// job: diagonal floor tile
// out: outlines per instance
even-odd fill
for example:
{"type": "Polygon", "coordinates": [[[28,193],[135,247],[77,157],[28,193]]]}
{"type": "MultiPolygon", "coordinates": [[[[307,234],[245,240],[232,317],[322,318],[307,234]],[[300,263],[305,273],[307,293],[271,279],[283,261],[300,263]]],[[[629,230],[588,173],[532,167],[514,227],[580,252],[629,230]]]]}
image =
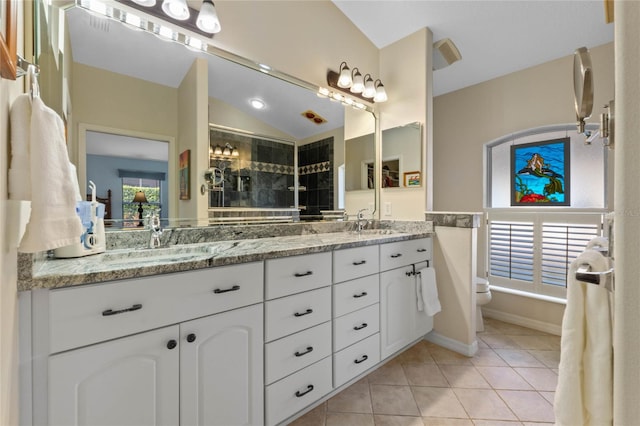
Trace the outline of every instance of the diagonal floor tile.
{"type": "Polygon", "coordinates": [[[434,364],[414,363],[405,363],[403,366],[406,376],[410,385],[417,386],[425,386],[448,387],[449,384],[438,365],[434,364]]]}
{"type": "Polygon", "coordinates": [[[554,417],[553,406],[537,392],[533,391],[514,391],[503,390],[497,391],[500,396],[517,416],[519,420],[523,421],[542,422],[554,422],[554,417]]]}
{"type": "Polygon", "coordinates": [[[422,419],[420,417],[410,416],[404,416],[382,415],[374,415],[374,421],[376,426],[424,426],[422,419]]]}
{"type": "Polygon", "coordinates": [[[506,362],[492,349],[479,349],[475,355],[471,359],[471,363],[476,366],[507,366],[506,362]]]}
{"type": "Polygon", "coordinates": [[[409,386],[374,385],[370,385],[372,403],[373,405],[373,413],[378,414],[404,415],[415,416],[420,416],[418,408],[414,399],[409,386]]]}
{"type": "Polygon", "coordinates": [[[374,420],[372,414],[341,413],[340,413],[327,413],[326,426],[375,426],[374,420]]]}
{"type": "Polygon", "coordinates": [[[487,334],[480,337],[488,346],[494,349],[521,349],[521,347],[513,340],[508,336],[501,334],[487,334]]]}
{"type": "Polygon", "coordinates": [[[473,388],[488,389],[492,387],[489,384],[477,370],[475,366],[445,365],[439,366],[451,387],[458,388],[473,388]]]}
{"type": "Polygon", "coordinates": [[[422,419],[424,426],[474,426],[473,420],[467,419],[443,418],[424,417],[422,419]]]}
{"type": "Polygon", "coordinates": [[[402,364],[398,362],[391,361],[369,374],[367,377],[370,384],[404,385],[408,385],[408,382],[404,372],[402,364]]]}
{"type": "Polygon", "coordinates": [[[421,340],[411,347],[396,357],[395,359],[399,361],[404,363],[408,362],[423,363],[433,363],[434,361],[431,355],[431,348],[440,348],[432,343],[424,340],[421,340]]]}
{"type": "Polygon", "coordinates": [[[514,336],[510,335],[509,338],[516,343],[519,347],[523,349],[542,350],[560,350],[560,339],[558,336],[544,335],[522,336],[514,336]]]}
{"type": "Polygon", "coordinates": [[[288,425],[291,426],[325,426],[326,408],[326,401],[317,407],[308,412],[304,415],[300,417],[293,422],[288,425]]]}
{"type": "Polygon", "coordinates": [[[532,386],[525,380],[511,367],[476,367],[478,371],[488,382],[493,389],[520,390],[533,390],[532,386]]]}
{"type": "Polygon", "coordinates": [[[558,368],[560,359],[560,350],[528,350],[533,356],[548,368],[558,368]]]}
{"type": "Polygon", "coordinates": [[[515,368],[515,371],[521,376],[537,390],[540,391],[555,391],[559,377],[549,369],[545,368],[515,368]]]}
{"type": "Polygon", "coordinates": [[[467,419],[468,415],[454,393],[450,388],[432,387],[420,387],[414,386],[411,389],[422,416],[428,417],[449,418],[460,418],[467,419]]]}
{"type": "Polygon", "coordinates": [[[454,388],[453,390],[466,411],[472,419],[499,420],[518,420],[514,414],[498,395],[495,390],[473,389],[458,389],[454,388]]]}
{"type": "Polygon", "coordinates": [[[496,353],[503,359],[506,361],[509,366],[514,367],[544,367],[544,365],[534,357],[529,352],[525,350],[511,349],[495,349],[496,353]]]}
{"type": "Polygon", "coordinates": [[[435,362],[440,365],[450,364],[459,365],[472,365],[469,357],[463,355],[445,348],[438,348],[430,350],[431,355],[435,362]]]}
{"type": "Polygon", "coordinates": [[[327,411],[332,412],[370,413],[372,413],[371,397],[368,383],[364,383],[358,382],[344,390],[327,401],[327,411]]]}

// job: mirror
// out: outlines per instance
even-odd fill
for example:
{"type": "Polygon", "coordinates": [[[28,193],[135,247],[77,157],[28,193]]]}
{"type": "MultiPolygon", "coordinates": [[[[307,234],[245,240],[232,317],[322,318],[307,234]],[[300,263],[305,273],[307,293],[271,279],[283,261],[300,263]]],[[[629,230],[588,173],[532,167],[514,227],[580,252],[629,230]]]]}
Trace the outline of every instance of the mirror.
{"type": "MultiPolygon", "coordinates": [[[[71,159],[76,164],[82,192],[88,182],[86,132],[93,131],[136,138],[165,141],[169,145],[167,178],[168,196],[161,209],[171,218],[180,218],[181,223],[203,218],[201,209],[188,218],[177,208],[190,203],[206,203],[206,207],[219,205],[209,194],[202,196],[199,190],[212,176],[205,173],[211,168],[204,144],[199,143],[191,151],[190,179],[193,183],[189,201],[179,200],[178,157],[184,150],[185,137],[180,132],[184,113],[181,107],[181,88],[196,60],[206,62],[208,94],[208,124],[284,141],[293,141],[298,152],[298,169],[293,169],[293,177],[307,165],[306,179],[302,174],[286,183],[286,190],[295,197],[286,197],[287,207],[300,205],[302,214],[317,215],[322,209],[338,209],[339,189],[338,178],[340,167],[344,162],[345,116],[364,115],[371,121],[367,133],[373,132],[375,120],[370,112],[353,110],[347,113],[341,104],[317,97],[312,85],[274,72],[258,72],[259,66],[230,54],[219,56],[187,48],[184,44],[166,41],[153,34],[134,29],[121,22],[99,16],[79,7],[57,7],[63,3],[36,1],[37,23],[35,31],[37,62],[41,69],[40,83],[43,100],[60,114],[66,122],[71,159]],[[249,99],[262,98],[267,107],[259,111],[250,106],[249,99]],[[326,175],[315,177],[308,167],[330,167],[319,171],[326,175]],[[320,159],[315,152],[331,152],[332,159],[320,159]],[[296,184],[306,191],[295,191],[296,184]],[[313,187],[314,182],[326,185],[313,187]],[[303,154],[308,164],[301,162],[303,154]],[[319,125],[317,117],[324,119],[319,125]]],[[[98,184],[98,196],[113,188],[98,184]]],[[[236,188],[246,189],[246,181],[239,186],[236,178],[236,188]]]]}
{"type": "Polygon", "coordinates": [[[418,122],[414,122],[406,125],[387,129],[382,131],[382,188],[391,189],[405,187],[418,187],[422,185],[421,177],[422,163],[422,142],[422,125],[418,122]]]}

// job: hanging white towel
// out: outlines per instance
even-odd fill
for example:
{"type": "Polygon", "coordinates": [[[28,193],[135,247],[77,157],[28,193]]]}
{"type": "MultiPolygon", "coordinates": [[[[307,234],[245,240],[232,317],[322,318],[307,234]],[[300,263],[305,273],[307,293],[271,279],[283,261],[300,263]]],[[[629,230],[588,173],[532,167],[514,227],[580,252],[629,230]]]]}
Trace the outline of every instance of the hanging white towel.
{"type": "Polygon", "coordinates": [[[607,238],[603,237],[595,237],[588,242],[586,246],[586,249],[603,249],[608,250],[609,245],[609,241],[607,238]]]}
{"type": "Polygon", "coordinates": [[[8,173],[8,193],[9,199],[16,200],[31,200],[31,172],[29,146],[30,136],[31,104],[30,95],[24,94],[18,96],[12,104],[10,112],[11,136],[11,161],[8,173]]]}
{"type": "Polygon", "coordinates": [[[436,281],[435,270],[430,266],[419,271],[421,296],[424,306],[424,310],[427,315],[432,316],[441,311],[441,307],[438,295],[436,281]]]}
{"type": "Polygon", "coordinates": [[[66,148],[64,125],[57,113],[46,106],[39,97],[34,97],[31,102],[31,115],[29,129],[29,140],[25,142],[29,146],[31,193],[31,215],[18,251],[25,252],[38,252],[73,244],[79,242],[83,231],[80,219],[76,212],[77,181],[71,174],[71,169],[66,148]]]}
{"type": "Polygon", "coordinates": [[[588,249],[572,262],[568,273],[567,302],[562,324],[561,351],[558,382],[555,395],[554,408],[557,426],[572,425],[611,425],[613,416],[613,370],[612,329],[609,300],[611,293],[604,287],[603,282],[608,279],[608,275],[601,275],[601,285],[590,284],[576,280],[575,273],[580,265],[589,265],[594,273],[609,270],[609,260],[596,250],[588,249]]]}

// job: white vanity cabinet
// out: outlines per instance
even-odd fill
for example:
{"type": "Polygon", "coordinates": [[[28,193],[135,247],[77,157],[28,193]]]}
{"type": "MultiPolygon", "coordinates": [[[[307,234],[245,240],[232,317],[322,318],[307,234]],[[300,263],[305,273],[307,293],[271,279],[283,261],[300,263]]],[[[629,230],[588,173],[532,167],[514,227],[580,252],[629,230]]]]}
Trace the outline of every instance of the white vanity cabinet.
{"type": "Polygon", "coordinates": [[[332,260],[330,252],[276,259],[270,259],[265,262],[265,371],[265,405],[265,423],[274,426],[332,391],[331,326],[331,282],[332,260]]]}
{"type": "Polygon", "coordinates": [[[427,266],[426,261],[431,259],[432,248],[432,242],[430,238],[419,239],[385,244],[380,245],[381,269],[384,268],[380,275],[380,304],[381,320],[380,324],[381,358],[384,359],[400,350],[408,344],[429,332],[433,326],[433,318],[418,310],[417,289],[418,281],[416,272],[427,266]]]}
{"type": "Polygon", "coordinates": [[[230,425],[260,425],[264,423],[263,384],[263,263],[258,262],[147,278],[51,291],[48,296],[51,348],[63,347],[66,351],[51,354],[48,358],[48,423],[52,425],[230,425]],[[107,335],[115,339],[94,343],[95,337],[90,332],[90,326],[96,326],[99,336],[107,335]],[[173,325],[132,334],[131,330],[149,329],[172,320],[173,325]],[[159,306],[167,306],[167,312],[157,313],[159,306]],[[124,284],[128,291],[116,292],[124,284]],[[197,319],[203,313],[211,314],[197,319]],[[87,344],[81,347],[67,346],[87,344]]]}

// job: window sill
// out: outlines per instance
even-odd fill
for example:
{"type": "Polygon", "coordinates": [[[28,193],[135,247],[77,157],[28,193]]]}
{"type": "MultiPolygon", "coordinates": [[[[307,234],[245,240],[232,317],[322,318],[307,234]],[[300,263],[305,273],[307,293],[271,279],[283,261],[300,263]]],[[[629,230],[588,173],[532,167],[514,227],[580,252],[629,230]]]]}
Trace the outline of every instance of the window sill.
{"type": "Polygon", "coordinates": [[[499,286],[491,285],[490,287],[491,291],[519,296],[558,304],[565,305],[567,304],[566,298],[562,298],[545,295],[518,290],[499,286]]]}

